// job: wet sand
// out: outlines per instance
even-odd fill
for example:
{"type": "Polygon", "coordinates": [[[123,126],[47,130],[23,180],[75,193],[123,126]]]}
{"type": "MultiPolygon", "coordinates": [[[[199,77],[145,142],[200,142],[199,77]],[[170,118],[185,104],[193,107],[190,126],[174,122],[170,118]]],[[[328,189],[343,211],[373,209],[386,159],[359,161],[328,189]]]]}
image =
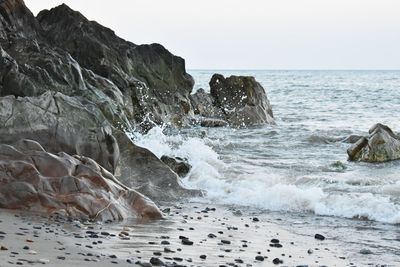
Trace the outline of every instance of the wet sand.
{"type": "Polygon", "coordinates": [[[55,217],[48,217],[15,211],[0,210],[0,244],[4,250],[0,250],[0,266],[30,265],[68,266],[218,266],[352,266],[345,249],[340,243],[329,237],[323,240],[317,239],[315,234],[324,234],[317,231],[312,235],[299,235],[285,229],[279,225],[279,220],[275,223],[269,222],[260,217],[253,217],[240,211],[223,206],[215,206],[193,203],[164,207],[165,220],[145,223],[130,221],[109,224],[71,222],[55,217]]]}

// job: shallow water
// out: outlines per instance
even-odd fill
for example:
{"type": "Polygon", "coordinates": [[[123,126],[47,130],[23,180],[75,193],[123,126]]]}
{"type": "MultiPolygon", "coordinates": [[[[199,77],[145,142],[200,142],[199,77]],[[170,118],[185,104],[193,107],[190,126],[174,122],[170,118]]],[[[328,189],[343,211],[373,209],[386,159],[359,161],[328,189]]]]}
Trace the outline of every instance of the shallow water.
{"type": "MultiPolygon", "coordinates": [[[[316,218],[328,225],[332,222],[344,231],[339,234],[344,242],[350,242],[347,230],[351,228],[354,233],[357,227],[364,227],[367,222],[372,223],[388,235],[385,240],[381,239],[382,234],[378,231],[368,231],[369,239],[376,240],[381,248],[399,246],[400,202],[400,162],[391,162],[380,164],[354,163],[347,161],[346,150],[350,145],[339,141],[352,134],[366,134],[373,124],[379,122],[386,124],[395,131],[400,131],[400,71],[218,71],[226,76],[230,74],[255,76],[265,89],[272,105],[277,125],[244,129],[218,128],[214,129],[200,128],[183,130],[178,133],[156,128],[152,129],[148,135],[142,136],[137,135],[136,140],[139,144],[148,148],[158,156],[166,155],[186,157],[194,168],[184,180],[185,184],[191,187],[207,190],[207,197],[200,201],[249,207],[263,213],[274,211],[280,213],[290,221],[291,216],[304,216],[309,230],[318,225],[316,218]]],[[[214,71],[190,71],[197,82],[195,88],[209,89],[207,84],[214,71]]],[[[363,242],[363,231],[355,242],[363,242]]],[[[394,256],[399,255],[396,251],[390,254],[394,256]]]]}

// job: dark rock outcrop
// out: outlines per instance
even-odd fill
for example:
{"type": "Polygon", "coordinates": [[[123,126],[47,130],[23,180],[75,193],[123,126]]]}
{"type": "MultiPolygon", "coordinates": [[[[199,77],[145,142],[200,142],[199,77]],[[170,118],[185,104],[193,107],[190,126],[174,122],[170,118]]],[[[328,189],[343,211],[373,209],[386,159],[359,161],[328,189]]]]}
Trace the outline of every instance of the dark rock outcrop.
{"type": "Polygon", "coordinates": [[[95,73],[110,80],[119,87],[132,106],[131,108],[132,116],[139,122],[148,117],[157,123],[170,122],[179,126],[188,124],[188,118],[192,113],[188,97],[192,89],[194,82],[191,76],[186,73],[184,59],[173,55],[160,44],[137,45],[119,38],[113,31],[93,21],[89,21],[80,13],[72,10],[65,4],[52,9],[40,12],[37,17],[43,29],[45,37],[50,43],[70,53],[83,67],[91,70],[95,73]]]}
{"type": "Polygon", "coordinates": [[[254,77],[246,76],[231,76],[227,78],[219,74],[214,74],[209,83],[211,96],[215,99],[215,105],[221,109],[225,115],[226,120],[233,126],[245,126],[261,124],[269,124],[274,123],[272,110],[268,99],[264,89],[255,79],[254,77]]]}
{"type": "Polygon", "coordinates": [[[52,154],[47,152],[36,142],[28,140],[22,140],[14,146],[0,144],[0,208],[29,210],[51,214],[57,213],[78,219],[107,220],[119,220],[129,217],[133,217],[149,219],[158,219],[163,216],[157,206],[143,195],[123,185],[111,174],[91,159],[81,156],[71,156],[65,153],[52,154]]]}
{"type": "Polygon", "coordinates": [[[181,177],[183,177],[187,175],[190,171],[191,170],[191,166],[186,160],[179,157],[175,157],[175,158],[164,155],[164,156],[161,157],[161,161],[165,163],[168,166],[177,174],[181,177]]]}
{"type": "Polygon", "coordinates": [[[349,156],[349,160],[355,161],[378,162],[382,162],[400,159],[400,139],[388,126],[378,123],[371,127],[369,131],[369,136],[365,137],[362,137],[347,150],[349,156]]]}
{"type": "Polygon", "coordinates": [[[128,186],[136,189],[140,192],[150,197],[156,201],[163,201],[175,199],[183,197],[192,197],[201,196],[202,192],[200,190],[188,189],[183,186],[177,174],[173,171],[155,155],[147,149],[135,145],[123,132],[114,134],[120,146],[125,149],[121,149],[120,162],[116,175],[121,181],[128,186]]]}
{"type": "Polygon", "coordinates": [[[204,90],[205,89],[199,88],[194,94],[190,95],[190,99],[194,112],[195,115],[200,115],[207,118],[223,119],[224,118],[224,114],[221,109],[216,106],[215,103],[215,99],[208,93],[204,90]]]}
{"type": "Polygon", "coordinates": [[[228,125],[235,127],[243,127],[264,124],[275,124],[274,120],[272,110],[264,89],[253,77],[243,76],[231,76],[227,78],[219,74],[214,74],[210,82],[210,94],[206,93],[203,89],[200,89],[194,94],[190,98],[195,114],[199,116],[197,119],[200,125],[207,127],[218,127],[228,125]]]}

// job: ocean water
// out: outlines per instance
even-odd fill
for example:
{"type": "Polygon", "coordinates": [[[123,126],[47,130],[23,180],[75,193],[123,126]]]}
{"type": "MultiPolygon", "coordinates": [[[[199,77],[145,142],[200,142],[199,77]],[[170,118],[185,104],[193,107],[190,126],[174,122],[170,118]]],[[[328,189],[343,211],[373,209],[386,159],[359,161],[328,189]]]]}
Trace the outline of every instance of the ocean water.
{"type": "Polygon", "coordinates": [[[284,218],[282,224],[299,232],[313,231],[316,227],[344,242],[362,244],[376,253],[400,262],[400,170],[400,161],[375,164],[348,162],[346,150],[350,145],[340,141],[352,134],[366,135],[370,127],[377,122],[384,123],[396,131],[400,131],[400,71],[227,71],[198,70],[189,72],[196,80],[195,90],[202,88],[209,90],[208,83],[212,75],[217,72],[226,75],[253,75],[264,87],[272,106],[277,125],[242,129],[218,128],[200,128],[186,129],[176,132],[154,127],[146,136],[136,135],[136,142],[152,151],[158,156],[167,155],[187,158],[193,167],[190,174],[182,180],[189,187],[203,189],[207,192],[206,197],[197,201],[232,205],[274,218],[284,218]]]}

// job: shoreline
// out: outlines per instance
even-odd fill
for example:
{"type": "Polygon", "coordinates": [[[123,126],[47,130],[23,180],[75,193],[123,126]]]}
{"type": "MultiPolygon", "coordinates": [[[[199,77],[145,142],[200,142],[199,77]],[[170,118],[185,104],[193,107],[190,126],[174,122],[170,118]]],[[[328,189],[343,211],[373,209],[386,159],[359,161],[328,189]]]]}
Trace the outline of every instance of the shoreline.
{"type": "Polygon", "coordinates": [[[309,234],[298,234],[283,227],[278,219],[273,222],[264,219],[267,215],[254,217],[238,210],[231,210],[226,206],[195,203],[181,204],[173,206],[163,206],[166,219],[143,224],[128,220],[119,223],[103,224],[98,223],[86,224],[75,222],[70,223],[55,217],[50,220],[44,216],[17,211],[1,210],[0,223],[4,238],[0,238],[0,244],[8,249],[0,251],[0,266],[12,266],[18,263],[29,266],[44,264],[63,267],[72,265],[93,266],[156,266],[162,262],[166,266],[315,266],[353,266],[349,252],[340,242],[327,236],[325,240],[320,240],[309,234]]]}

